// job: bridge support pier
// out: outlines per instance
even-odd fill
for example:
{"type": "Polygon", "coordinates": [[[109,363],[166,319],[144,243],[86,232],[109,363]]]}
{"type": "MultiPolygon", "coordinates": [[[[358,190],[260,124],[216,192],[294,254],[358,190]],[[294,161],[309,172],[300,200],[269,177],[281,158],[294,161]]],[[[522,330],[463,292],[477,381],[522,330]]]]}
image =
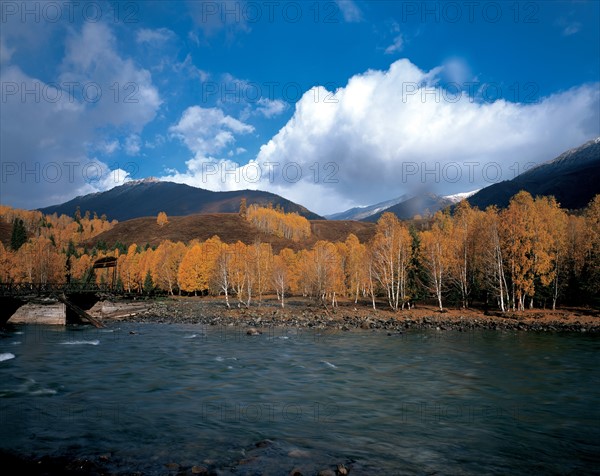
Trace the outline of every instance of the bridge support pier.
{"type": "Polygon", "coordinates": [[[13,324],[31,324],[54,325],[66,325],[67,320],[66,305],[59,302],[53,302],[55,303],[41,304],[34,304],[28,303],[22,306],[8,319],[8,323],[13,324]]]}

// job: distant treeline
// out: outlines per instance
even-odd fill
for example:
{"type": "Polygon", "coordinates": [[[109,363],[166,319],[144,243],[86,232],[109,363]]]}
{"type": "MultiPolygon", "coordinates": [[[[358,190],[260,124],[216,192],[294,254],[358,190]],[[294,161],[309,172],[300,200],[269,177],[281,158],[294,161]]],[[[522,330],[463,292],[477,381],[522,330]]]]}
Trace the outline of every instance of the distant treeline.
{"type": "MultiPolygon", "coordinates": [[[[550,197],[533,197],[525,191],[512,197],[508,208],[501,210],[491,207],[484,211],[473,208],[464,200],[452,212],[438,212],[431,219],[409,224],[399,221],[395,215],[386,212],[378,221],[374,238],[363,244],[351,233],[344,242],[319,241],[310,248],[296,252],[286,247],[276,255],[268,242],[223,244],[217,235],[203,242],[194,239],[188,243],[163,241],[157,247],[117,244],[111,247],[101,244],[89,250],[82,244],[116,224],[101,217],[77,214],[73,217],[44,216],[40,213],[0,207],[1,219],[13,225],[13,235],[9,249],[0,244],[0,281],[39,283],[72,281],[106,283],[128,293],[211,294],[225,296],[228,306],[233,299],[247,307],[267,294],[276,294],[284,307],[288,295],[308,296],[335,306],[339,297],[370,303],[373,307],[383,302],[396,311],[418,301],[434,298],[440,309],[447,305],[470,306],[477,302],[504,311],[538,307],[554,308],[557,304],[597,305],[600,292],[600,194],[580,214],[569,214],[550,197]],[[102,270],[93,273],[94,260],[107,256],[117,257],[116,276],[102,270]]],[[[295,214],[286,214],[282,210],[241,204],[240,214],[260,230],[297,241],[310,236],[310,222],[295,214]]],[[[159,226],[168,223],[165,213],[158,217],[159,226]]]]}

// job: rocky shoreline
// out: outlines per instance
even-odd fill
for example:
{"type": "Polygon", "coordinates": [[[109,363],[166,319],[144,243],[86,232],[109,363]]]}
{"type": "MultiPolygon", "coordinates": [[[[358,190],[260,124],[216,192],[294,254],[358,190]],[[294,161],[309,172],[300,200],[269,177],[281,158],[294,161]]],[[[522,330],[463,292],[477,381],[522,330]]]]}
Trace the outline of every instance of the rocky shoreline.
{"type": "Polygon", "coordinates": [[[488,313],[470,310],[451,310],[443,313],[427,307],[396,312],[359,307],[349,304],[334,308],[321,306],[314,302],[292,301],[285,309],[278,306],[277,302],[266,301],[258,305],[227,308],[223,300],[216,298],[173,298],[168,299],[131,302],[111,303],[106,313],[97,308],[93,315],[106,321],[119,320],[140,323],[146,322],[168,324],[198,324],[210,326],[237,326],[247,328],[266,329],[274,327],[291,327],[345,332],[358,329],[387,332],[391,334],[422,329],[465,332],[479,329],[511,331],[600,333],[600,316],[593,311],[585,313],[535,311],[520,313],[488,313]]]}

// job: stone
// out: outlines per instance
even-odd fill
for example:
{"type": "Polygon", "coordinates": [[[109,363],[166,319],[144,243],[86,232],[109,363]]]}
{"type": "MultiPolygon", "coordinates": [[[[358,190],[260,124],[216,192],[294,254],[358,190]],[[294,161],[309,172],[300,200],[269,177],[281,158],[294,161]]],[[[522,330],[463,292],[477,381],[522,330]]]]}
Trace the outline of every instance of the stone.
{"type": "Polygon", "coordinates": [[[193,466],[191,470],[193,474],[198,474],[203,475],[208,474],[208,471],[206,467],[202,466],[193,466]]]}
{"type": "Polygon", "coordinates": [[[317,476],[336,476],[336,474],[333,470],[329,469],[325,469],[318,472],[317,476]]]}
{"type": "Polygon", "coordinates": [[[349,473],[348,467],[347,469],[344,464],[338,464],[337,467],[336,474],[339,476],[347,476],[349,473]]]}
{"type": "Polygon", "coordinates": [[[253,327],[250,327],[246,332],[246,334],[250,336],[254,336],[261,335],[261,332],[257,329],[253,327]]]}

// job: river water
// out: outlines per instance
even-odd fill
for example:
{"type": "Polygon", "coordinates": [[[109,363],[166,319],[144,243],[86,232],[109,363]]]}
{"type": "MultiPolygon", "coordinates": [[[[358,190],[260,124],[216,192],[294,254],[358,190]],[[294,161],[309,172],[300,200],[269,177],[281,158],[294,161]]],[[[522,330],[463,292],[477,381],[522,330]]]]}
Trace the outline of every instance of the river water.
{"type": "Polygon", "coordinates": [[[182,470],[198,464],[222,474],[288,474],[293,467],[308,475],[343,462],[355,474],[592,474],[600,468],[600,337],[592,335],[486,331],[462,332],[413,331],[400,335],[366,331],[334,332],[273,328],[258,336],[246,336],[243,329],[229,327],[120,323],[105,329],[31,326],[13,327],[0,336],[0,449],[29,457],[44,455],[94,459],[106,454],[110,471],[137,471],[150,475],[169,474],[166,464],[177,462],[182,470]]]}

